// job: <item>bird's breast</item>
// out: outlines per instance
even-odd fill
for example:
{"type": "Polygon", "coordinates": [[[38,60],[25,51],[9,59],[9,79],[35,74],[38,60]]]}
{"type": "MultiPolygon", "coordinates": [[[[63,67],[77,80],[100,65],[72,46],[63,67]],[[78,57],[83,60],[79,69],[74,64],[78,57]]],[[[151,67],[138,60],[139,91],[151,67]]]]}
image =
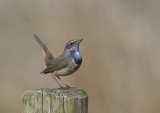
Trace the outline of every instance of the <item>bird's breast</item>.
{"type": "Polygon", "coordinates": [[[79,69],[80,65],[76,64],[73,60],[71,66],[73,71],[77,71],[79,69]]]}
{"type": "Polygon", "coordinates": [[[79,52],[76,52],[72,53],[71,57],[72,55],[72,60],[76,63],[74,64],[80,65],[82,61],[82,57],[80,53],[79,52]]]}

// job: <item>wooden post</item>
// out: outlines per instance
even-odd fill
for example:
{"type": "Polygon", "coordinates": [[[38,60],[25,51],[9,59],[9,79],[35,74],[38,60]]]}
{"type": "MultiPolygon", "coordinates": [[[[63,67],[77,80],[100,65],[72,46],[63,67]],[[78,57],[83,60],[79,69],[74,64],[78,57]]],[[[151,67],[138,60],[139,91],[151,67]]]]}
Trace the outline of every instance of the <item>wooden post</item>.
{"type": "Polygon", "coordinates": [[[22,96],[22,113],[88,113],[88,96],[86,92],[82,89],[78,88],[70,88],[69,90],[65,89],[58,88],[48,89],[43,88],[41,89],[29,90],[25,92],[22,96]]]}

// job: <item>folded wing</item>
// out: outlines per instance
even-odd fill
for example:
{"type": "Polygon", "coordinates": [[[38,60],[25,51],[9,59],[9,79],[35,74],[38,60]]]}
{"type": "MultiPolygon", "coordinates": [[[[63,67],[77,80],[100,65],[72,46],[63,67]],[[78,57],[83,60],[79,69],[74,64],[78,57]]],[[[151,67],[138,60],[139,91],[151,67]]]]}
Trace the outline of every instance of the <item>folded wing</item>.
{"type": "Polygon", "coordinates": [[[54,60],[52,60],[51,64],[46,67],[41,73],[46,74],[47,73],[51,73],[55,71],[56,70],[60,70],[67,67],[69,64],[69,58],[64,56],[65,57],[62,56],[60,57],[59,57],[54,60]]]}

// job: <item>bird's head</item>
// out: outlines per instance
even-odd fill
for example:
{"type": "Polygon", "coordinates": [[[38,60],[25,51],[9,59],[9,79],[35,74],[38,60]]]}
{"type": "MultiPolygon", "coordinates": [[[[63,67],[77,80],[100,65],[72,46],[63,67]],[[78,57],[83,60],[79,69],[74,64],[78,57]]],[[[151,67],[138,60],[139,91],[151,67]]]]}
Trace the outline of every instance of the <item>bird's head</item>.
{"type": "Polygon", "coordinates": [[[71,40],[67,43],[65,47],[65,51],[70,52],[79,52],[79,45],[82,40],[83,42],[83,39],[79,39],[81,40],[71,40]]]}

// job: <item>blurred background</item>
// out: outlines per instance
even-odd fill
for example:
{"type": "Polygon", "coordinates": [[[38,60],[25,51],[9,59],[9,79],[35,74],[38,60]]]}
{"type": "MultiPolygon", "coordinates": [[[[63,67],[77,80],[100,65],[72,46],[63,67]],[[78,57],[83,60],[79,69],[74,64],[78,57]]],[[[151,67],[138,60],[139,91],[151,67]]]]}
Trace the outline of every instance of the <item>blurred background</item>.
{"type": "Polygon", "coordinates": [[[45,68],[43,58],[42,50],[32,36],[35,32],[48,47],[55,57],[59,56],[63,52],[65,44],[70,40],[83,38],[84,40],[80,45],[80,50],[83,57],[83,61],[79,70],[71,76],[66,77],[62,77],[62,79],[72,86],[83,88],[86,90],[89,96],[89,113],[160,113],[160,32],[160,17],[159,8],[160,1],[156,0],[76,0],[10,0],[0,0],[0,113],[21,113],[21,96],[26,90],[40,88],[52,88],[58,87],[55,81],[52,79],[51,74],[45,75],[39,73],[45,68]]]}

